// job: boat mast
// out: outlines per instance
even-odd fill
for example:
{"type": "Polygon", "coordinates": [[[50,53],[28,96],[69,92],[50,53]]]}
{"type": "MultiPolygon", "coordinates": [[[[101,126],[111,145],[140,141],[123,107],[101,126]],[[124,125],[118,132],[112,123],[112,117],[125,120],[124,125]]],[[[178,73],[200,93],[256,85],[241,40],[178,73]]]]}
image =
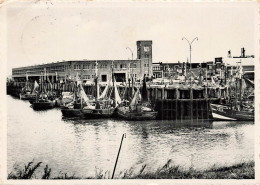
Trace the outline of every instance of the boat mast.
{"type": "Polygon", "coordinates": [[[100,98],[99,97],[99,90],[98,77],[98,64],[96,59],[95,71],[96,79],[95,77],[96,82],[95,80],[96,84],[95,82],[96,88],[96,99],[100,98]]]}
{"type": "Polygon", "coordinates": [[[206,62],[206,99],[208,96],[208,91],[207,93],[208,89],[208,81],[207,72],[208,74],[207,70],[208,66],[206,62]]]}
{"type": "Polygon", "coordinates": [[[114,94],[112,94],[114,98],[115,101],[116,99],[115,87],[114,76],[114,65],[113,67],[114,63],[113,62],[115,61],[112,61],[112,84],[113,88],[112,93],[114,94]]]}
{"type": "Polygon", "coordinates": [[[237,85],[238,81],[237,78],[238,68],[238,64],[237,62],[236,70],[235,83],[235,107],[237,110],[237,98],[238,100],[237,93],[238,88],[237,85]]]}
{"type": "Polygon", "coordinates": [[[240,58],[240,62],[239,75],[240,89],[239,97],[240,107],[241,109],[242,107],[242,63],[240,58]]]}
{"type": "MultiPolygon", "coordinates": [[[[134,94],[134,84],[133,71],[132,72],[132,78],[131,76],[132,80],[131,93],[131,100],[133,98],[134,94]]],[[[133,69],[132,68],[132,70],[133,70],[133,69]]]]}

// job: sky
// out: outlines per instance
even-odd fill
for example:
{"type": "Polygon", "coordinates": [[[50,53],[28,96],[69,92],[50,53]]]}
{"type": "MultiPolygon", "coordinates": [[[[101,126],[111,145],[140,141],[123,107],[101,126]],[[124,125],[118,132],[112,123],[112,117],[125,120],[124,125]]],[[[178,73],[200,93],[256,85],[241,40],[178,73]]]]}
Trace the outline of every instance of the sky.
{"type": "Polygon", "coordinates": [[[84,3],[58,3],[42,2],[41,1],[34,3],[17,2],[9,4],[6,8],[7,44],[7,73],[11,75],[11,68],[67,60],[81,60],[86,59],[93,60],[106,59],[110,60],[125,59],[131,59],[131,52],[126,47],[133,49],[134,59],[136,58],[136,40],[153,40],[153,62],[170,62],[187,61],[189,57],[189,45],[187,41],[181,39],[184,37],[191,41],[197,36],[199,40],[192,43],[192,62],[213,61],[215,57],[226,57],[229,49],[233,55],[238,57],[243,46],[246,50],[246,54],[251,55],[255,54],[255,43],[258,37],[255,33],[256,24],[258,20],[256,16],[256,4],[214,3],[207,4],[199,3],[110,3],[93,2],[89,1],[84,3]]]}

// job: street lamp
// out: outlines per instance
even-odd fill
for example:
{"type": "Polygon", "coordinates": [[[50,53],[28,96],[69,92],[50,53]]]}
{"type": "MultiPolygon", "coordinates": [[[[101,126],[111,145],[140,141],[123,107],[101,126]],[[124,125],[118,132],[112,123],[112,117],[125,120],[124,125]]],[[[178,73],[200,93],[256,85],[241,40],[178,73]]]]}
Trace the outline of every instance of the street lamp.
{"type": "Polygon", "coordinates": [[[188,43],[190,47],[190,70],[191,68],[191,53],[192,47],[191,47],[193,42],[196,40],[198,41],[198,37],[195,37],[192,41],[191,43],[188,39],[187,40],[184,36],[182,39],[183,41],[185,39],[188,43]]]}
{"type": "Polygon", "coordinates": [[[191,71],[192,67],[191,62],[191,53],[192,47],[191,47],[193,42],[196,40],[198,41],[198,37],[196,37],[190,42],[187,38],[183,37],[182,40],[184,40],[184,39],[188,42],[190,49],[190,79],[191,77],[191,71]]]}
{"type": "Polygon", "coordinates": [[[133,51],[128,47],[125,48],[128,49],[129,49],[132,55],[132,61],[133,59],[133,51]]]}
{"type": "Polygon", "coordinates": [[[132,55],[132,61],[129,65],[129,76],[128,74],[129,77],[129,81],[130,79],[130,67],[133,62],[133,51],[130,49],[132,48],[126,47],[126,49],[129,49],[132,55]]]}

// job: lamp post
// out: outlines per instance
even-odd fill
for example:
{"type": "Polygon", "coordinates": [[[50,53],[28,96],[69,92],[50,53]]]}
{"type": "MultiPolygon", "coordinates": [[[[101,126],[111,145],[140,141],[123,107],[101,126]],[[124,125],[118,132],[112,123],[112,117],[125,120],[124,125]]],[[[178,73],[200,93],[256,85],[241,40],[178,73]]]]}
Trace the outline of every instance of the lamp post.
{"type": "Polygon", "coordinates": [[[132,57],[132,61],[129,65],[129,75],[128,76],[130,81],[130,65],[132,64],[133,60],[133,51],[130,49],[132,48],[126,47],[126,49],[129,49],[131,53],[132,57]]]}
{"type": "Polygon", "coordinates": [[[193,96],[192,86],[191,73],[192,66],[191,65],[191,53],[192,47],[191,47],[193,42],[196,40],[198,41],[198,37],[196,37],[190,42],[187,38],[183,37],[182,40],[184,40],[184,39],[188,42],[190,49],[190,87],[191,85],[190,90],[190,95],[191,105],[190,105],[191,107],[190,112],[191,120],[193,120],[193,106],[192,102],[193,96]]]}
{"type": "Polygon", "coordinates": [[[133,59],[133,51],[130,49],[132,48],[126,47],[126,49],[129,49],[131,53],[132,57],[132,61],[133,59]]]}
{"type": "MultiPolygon", "coordinates": [[[[184,40],[184,39],[188,42],[190,49],[190,74],[191,76],[191,71],[192,67],[191,62],[191,52],[192,48],[192,44],[196,39],[198,42],[198,37],[196,37],[190,42],[187,38],[183,37],[182,40],[184,40]]],[[[190,76],[190,78],[191,78],[191,77],[190,76]]]]}

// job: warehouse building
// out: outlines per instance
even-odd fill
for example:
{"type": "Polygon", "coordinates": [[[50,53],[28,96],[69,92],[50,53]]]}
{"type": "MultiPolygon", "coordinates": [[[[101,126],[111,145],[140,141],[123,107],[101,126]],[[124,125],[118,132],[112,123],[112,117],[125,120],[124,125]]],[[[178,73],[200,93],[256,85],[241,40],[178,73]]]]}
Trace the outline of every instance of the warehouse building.
{"type": "Polygon", "coordinates": [[[152,77],[152,41],[148,40],[142,40],[136,42],[137,46],[137,59],[133,60],[91,60],[65,61],[31,66],[15,68],[12,69],[12,77],[14,81],[26,81],[27,78],[30,82],[35,80],[40,81],[41,77],[46,80],[47,78],[54,82],[58,81],[75,80],[77,76],[85,82],[93,82],[97,74],[100,83],[106,83],[112,79],[112,70],[117,82],[126,82],[131,76],[137,81],[143,78],[144,74],[148,77],[152,77]]]}

